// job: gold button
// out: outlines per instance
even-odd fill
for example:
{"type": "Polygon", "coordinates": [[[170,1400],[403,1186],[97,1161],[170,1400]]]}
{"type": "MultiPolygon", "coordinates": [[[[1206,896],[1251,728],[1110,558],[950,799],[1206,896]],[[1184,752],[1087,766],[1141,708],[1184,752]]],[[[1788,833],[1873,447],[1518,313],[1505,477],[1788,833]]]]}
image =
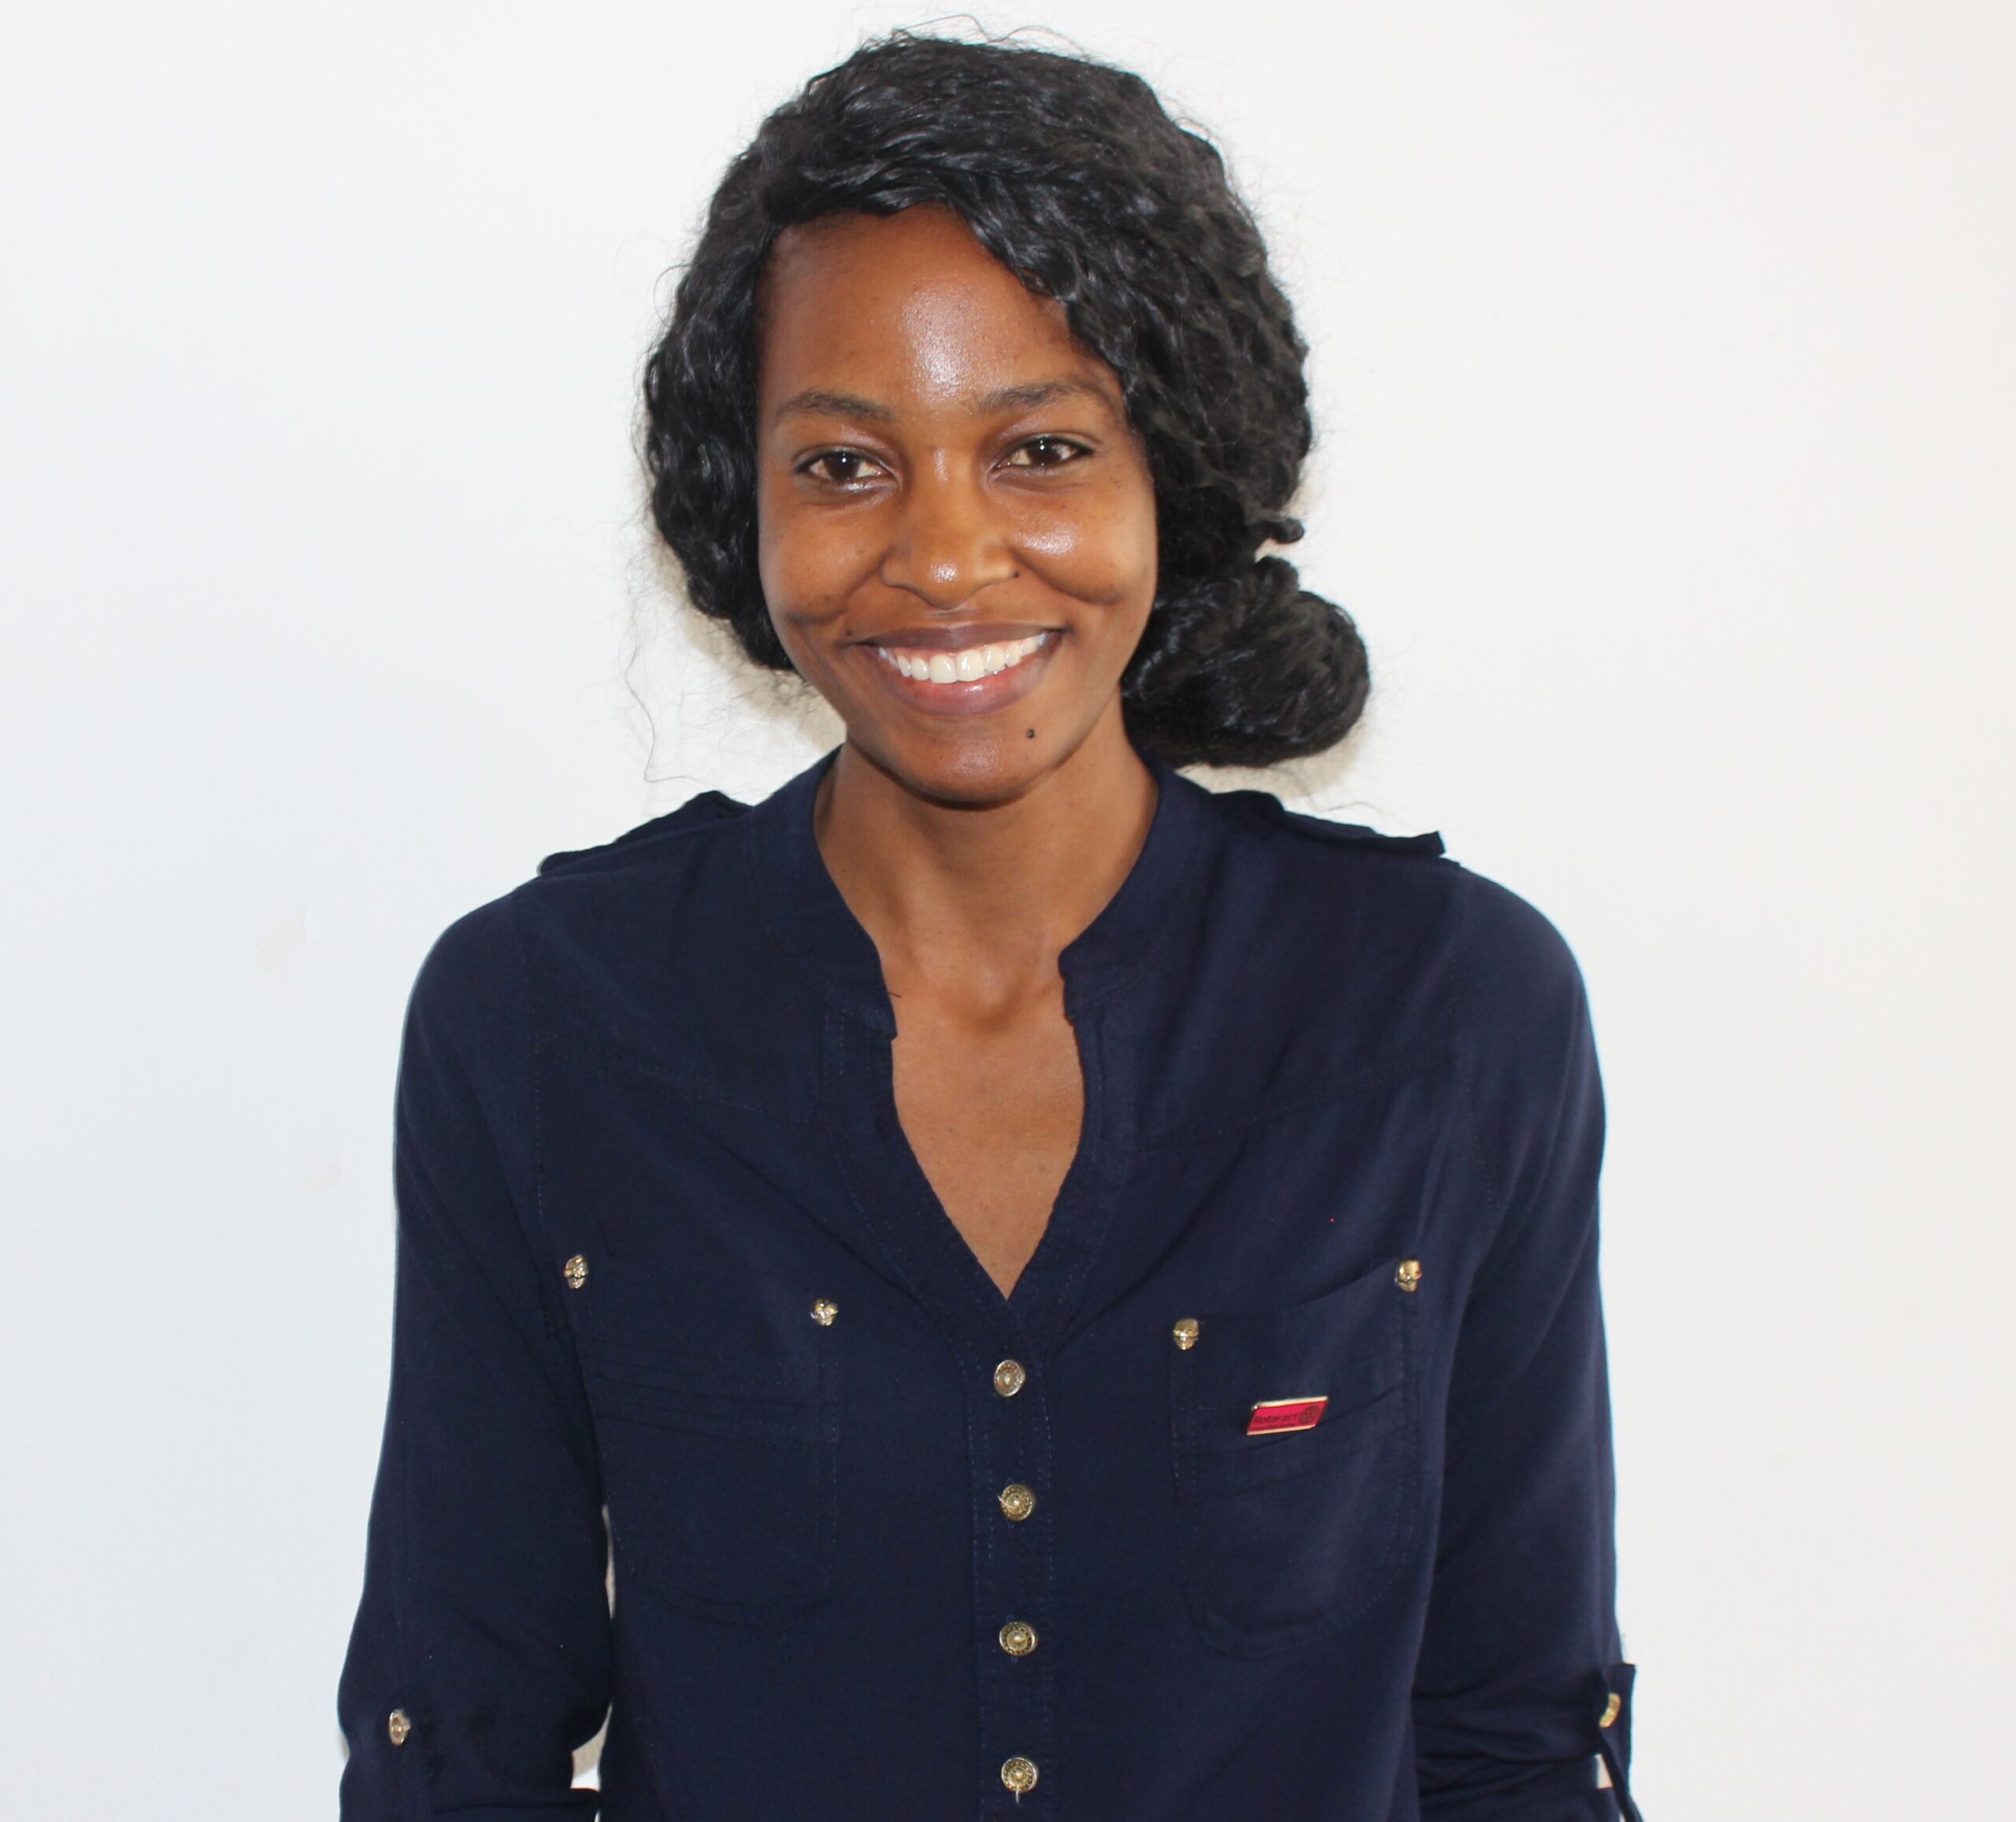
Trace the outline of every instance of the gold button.
{"type": "Polygon", "coordinates": [[[1178,1350],[1187,1350],[1195,1346],[1200,1331],[1199,1324],[1195,1318],[1185,1317],[1177,1321],[1171,1333],[1178,1350]]]}
{"type": "Polygon", "coordinates": [[[1009,1520],[1018,1522],[1028,1517],[1035,1509],[1036,1499],[1032,1491],[1026,1485],[1018,1483],[1010,1483],[1002,1489],[998,1497],[1002,1510],[1009,1520]]]}
{"type": "Polygon", "coordinates": [[[1419,1261],[1410,1259],[1400,1261],[1395,1272],[1395,1282],[1403,1291],[1412,1293],[1418,1290],[1421,1279],[1421,1266],[1419,1261]]]}
{"type": "Polygon", "coordinates": [[[813,1320],[821,1326],[830,1326],[838,1313],[838,1305],[827,1299],[821,1298],[815,1301],[810,1311],[813,1320]]]}
{"type": "Polygon", "coordinates": [[[1600,1728],[1606,1729],[1613,1725],[1621,1713],[1622,1706],[1622,1697],[1616,1692],[1611,1692],[1599,1723],[1600,1728]]]}
{"type": "Polygon", "coordinates": [[[1028,1655],[1036,1648],[1037,1637],[1033,1628],[1025,1621],[1010,1620],[1001,1628],[998,1635],[1002,1649],[1010,1656],[1021,1657],[1028,1655]]]}
{"type": "Polygon", "coordinates": [[[588,1265],[584,1257],[578,1254],[569,1258],[563,1268],[563,1275],[570,1289],[579,1290],[585,1283],[588,1275],[588,1265]]]}
{"type": "Polygon", "coordinates": [[[1025,1370],[1019,1362],[1010,1357],[998,1364],[993,1372],[993,1386],[1000,1396],[1006,1398],[1015,1395],[1025,1384],[1027,1376],[1025,1370]]]}
{"type": "Polygon", "coordinates": [[[403,1709],[394,1709],[388,1716],[387,1732],[391,1742],[395,1747],[405,1744],[411,1731],[411,1721],[403,1709]]]}
{"type": "Polygon", "coordinates": [[[1006,1787],[1019,1796],[1034,1788],[1038,1780],[1037,1769],[1033,1762],[1025,1757],[1018,1755],[1011,1757],[1004,1761],[1001,1768],[1002,1780],[1006,1787]]]}

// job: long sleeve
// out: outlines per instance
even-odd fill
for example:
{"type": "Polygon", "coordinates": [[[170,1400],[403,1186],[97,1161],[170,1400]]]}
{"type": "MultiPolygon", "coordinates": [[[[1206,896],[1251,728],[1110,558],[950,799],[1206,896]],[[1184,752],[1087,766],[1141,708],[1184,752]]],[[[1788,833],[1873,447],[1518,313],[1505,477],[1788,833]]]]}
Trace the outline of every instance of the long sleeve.
{"type": "Polygon", "coordinates": [[[1600,1752],[1620,1787],[1626,1769],[1631,1667],[1623,1663],[1614,1613],[1613,1473],[1603,1328],[1598,1282],[1598,1179],[1605,1135],[1603,1092],[1583,983],[1573,957],[1551,926],[1521,901],[1492,887],[1477,905],[1469,970],[1476,1017],[1469,1065],[1478,1155],[1496,1196],[1499,1219],[1466,1307],[1451,1371],[1441,1524],[1414,1700],[1421,1813],[1436,1822],[1577,1822],[1633,1814],[1626,1791],[1597,1789],[1595,1766],[1600,1752]]]}
{"type": "Polygon", "coordinates": [[[344,1822],[502,1821],[593,1816],[596,1794],[571,1790],[572,1750],[595,1734],[609,1705],[610,1642],[601,1487],[579,1370],[557,1298],[564,1294],[557,1265],[543,1259],[528,1202],[536,1176],[531,1013],[509,900],[499,900],[450,925],[424,961],[406,1009],[396,1094],[395,1172],[398,1232],[394,1347],[388,1407],[369,1520],[364,1587],[339,1687],[339,1713],[350,1751],[340,1787],[344,1822]]]}

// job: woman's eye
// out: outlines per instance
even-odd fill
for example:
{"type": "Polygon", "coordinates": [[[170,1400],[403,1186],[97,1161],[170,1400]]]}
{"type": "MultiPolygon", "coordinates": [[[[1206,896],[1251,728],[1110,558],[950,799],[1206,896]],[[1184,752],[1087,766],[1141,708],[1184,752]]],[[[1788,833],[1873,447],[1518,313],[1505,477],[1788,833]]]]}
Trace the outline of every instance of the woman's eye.
{"type": "Polygon", "coordinates": [[[1007,457],[1007,465],[1042,469],[1054,468],[1079,459],[1088,453],[1083,446],[1060,438],[1049,436],[1036,438],[1017,447],[1007,457]]]}
{"type": "Polygon", "coordinates": [[[859,452],[842,450],[825,451],[801,465],[799,472],[828,483],[843,486],[858,483],[879,469],[879,465],[859,452]]]}

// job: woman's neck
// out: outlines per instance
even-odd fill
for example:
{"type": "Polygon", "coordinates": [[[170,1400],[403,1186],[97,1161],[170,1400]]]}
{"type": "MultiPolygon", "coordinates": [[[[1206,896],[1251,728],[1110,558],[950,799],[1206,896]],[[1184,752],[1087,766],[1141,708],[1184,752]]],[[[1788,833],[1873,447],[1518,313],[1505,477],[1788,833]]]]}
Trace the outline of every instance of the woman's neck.
{"type": "Polygon", "coordinates": [[[891,994],[916,991],[973,1005],[976,1010],[1057,991],[1057,956],[1112,899],[1139,857],[1156,807],[1157,783],[1123,730],[1116,705],[1066,759],[1012,798],[986,804],[953,804],[922,797],[850,743],[843,745],[821,784],[814,809],[814,832],[826,867],[849,906],[876,943],[891,994]]]}

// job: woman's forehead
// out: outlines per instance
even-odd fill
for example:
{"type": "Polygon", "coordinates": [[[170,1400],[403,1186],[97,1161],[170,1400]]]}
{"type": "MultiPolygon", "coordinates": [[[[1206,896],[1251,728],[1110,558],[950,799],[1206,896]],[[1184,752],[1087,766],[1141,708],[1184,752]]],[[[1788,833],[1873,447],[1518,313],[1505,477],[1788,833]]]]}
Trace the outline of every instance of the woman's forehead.
{"type": "Polygon", "coordinates": [[[765,274],[763,305],[758,320],[759,391],[766,414],[803,390],[884,393],[917,403],[939,403],[1035,383],[1088,383],[1117,406],[1120,395],[1108,369],[1073,339],[1063,306],[1032,292],[984,247],[962,217],[942,205],[922,205],[894,215],[837,214],[797,226],[780,236],[765,274]]]}

